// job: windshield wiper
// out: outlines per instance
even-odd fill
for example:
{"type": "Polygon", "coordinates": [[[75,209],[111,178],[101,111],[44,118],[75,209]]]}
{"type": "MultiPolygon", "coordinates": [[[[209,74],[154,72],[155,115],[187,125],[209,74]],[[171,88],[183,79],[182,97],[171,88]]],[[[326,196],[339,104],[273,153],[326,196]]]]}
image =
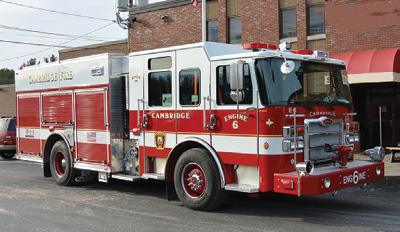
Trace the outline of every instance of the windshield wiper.
{"type": "Polygon", "coordinates": [[[338,104],[342,106],[345,106],[348,110],[352,110],[353,109],[351,105],[348,104],[350,103],[346,103],[338,100],[339,99],[334,99],[334,101],[333,102],[338,104]]]}
{"type": "Polygon", "coordinates": [[[329,105],[327,102],[323,101],[320,103],[324,104],[322,105],[327,107],[332,111],[334,111],[335,110],[333,106],[329,105]]]}
{"type": "Polygon", "coordinates": [[[287,102],[288,104],[292,103],[296,104],[300,106],[302,106],[306,108],[311,111],[315,110],[310,106],[311,105],[305,104],[309,101],[301,100],[294,100],[290,102],[288,100],[287,102]]]}

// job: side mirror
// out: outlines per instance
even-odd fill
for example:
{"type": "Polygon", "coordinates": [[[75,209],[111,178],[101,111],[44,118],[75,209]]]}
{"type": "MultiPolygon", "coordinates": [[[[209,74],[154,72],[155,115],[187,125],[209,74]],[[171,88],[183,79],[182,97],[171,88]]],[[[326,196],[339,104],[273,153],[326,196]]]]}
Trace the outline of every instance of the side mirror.
{"type": "Polygon", "coordinates": [[[295,63],[293,61],[289,60],[285,60],[283,64],[281,66],[281,71],[283,74],[287,74],[291,73],[294,69],[295,67],[295,63]]]}
{"type": "Polygon", "coordinates": [[[239,61],[236,63],[231,63],[230,66],[230,90],[231,88],[230,96],[233,101],[238,103],[242,101],[244,99],[243,84],[244,75],[243,74],[243,69],[244,63],[243,61],[239,61]]]}
{"type": "Polygon", "coordinates": [[[244,89],[243,88],[243,78],[244,80],[243,73],[243,62],[239,61],[238,63],[231,63],[230,66],[230,87],[232,91],[236,91],[244,89]]]}

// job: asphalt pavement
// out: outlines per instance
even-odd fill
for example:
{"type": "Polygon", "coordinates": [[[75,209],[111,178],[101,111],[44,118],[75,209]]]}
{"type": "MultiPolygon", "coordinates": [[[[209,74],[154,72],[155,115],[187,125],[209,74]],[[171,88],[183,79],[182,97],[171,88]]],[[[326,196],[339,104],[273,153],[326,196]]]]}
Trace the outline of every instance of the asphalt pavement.
{"type": "Polygon", "coordinates": [[[274,194],[261,199],[250,198],[244,193],[230,192],[225,205],[211,212],[194,211],[185,207],[178,201],[166,201],[165,196],[165,186],[163,182],[152,180],[145,180],[134,182],[114,180],[107,184],[96,182],[67,187],[57,185],[52,178],[44,178],[39,163],[28,162],[17,160],[4,160],[0,158],[0,218],[0,231],[13,231],[24,232],[39,231],[43,232],[110,231],[219,231],[241,232],[270,231],[321,231],[354,232],[379,231],[398,232],[400,227],[400,188],[387,183],[399,183],[399,176],[389,176],[369,184],[350,187],[342,190],[334,197],[330,193],[314,196],[299,197],[290,195],[274,194]]]}

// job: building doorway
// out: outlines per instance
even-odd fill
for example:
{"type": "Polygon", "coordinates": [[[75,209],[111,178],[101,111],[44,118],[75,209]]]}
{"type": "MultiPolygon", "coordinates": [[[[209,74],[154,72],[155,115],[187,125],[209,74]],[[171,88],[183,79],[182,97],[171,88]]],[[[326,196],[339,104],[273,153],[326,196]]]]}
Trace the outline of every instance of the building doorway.
{"type": "Polygon", "coordinates": [[[360,123],[360,131],[361,149],[363,150],[375,147],[380,145],[381,135],[380,128],[382,128],[382,146],[392,146],[396,145],[400,139],[400,119],[398,118],[400,115],[400,86],[396,83],[378,84],[351,85],[354,104],[354,112],[358,113],[354,119],[360,123]],[[381,118],[381,125],[380,122],[380,116],[381,118]]]}

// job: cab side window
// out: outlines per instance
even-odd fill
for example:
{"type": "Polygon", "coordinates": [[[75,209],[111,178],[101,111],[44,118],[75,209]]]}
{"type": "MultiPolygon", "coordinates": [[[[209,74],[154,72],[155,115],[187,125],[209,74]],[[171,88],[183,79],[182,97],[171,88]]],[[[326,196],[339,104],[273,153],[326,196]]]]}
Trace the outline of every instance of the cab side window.
{"type": "Polygon", "coordinates": [[[148,79],[149,77],[149,84],[148,88],[149,98],[149,106],[172,106],[172,73],[170,70],[172,66],[172,57],[161,57],[157,58],[149,59],[148,64],[148,69],[153,71],[149,73],[148,79]]]}
{"type": "Polygon", "coordinates": [[[200,103],[200,70],[198,69],[190,69],[188,70],[184,70],[180,71],[179,76],[179,99],[180,103],[182,106],[199,105],[200,103]]]}
{"type": "MultiPolygon", "coordinates": [[[[230,96],[230,64],[225,66],[218,66],[217,69],[217,105],[233,105],[238,104],[232,100],[230,96]]],[[[244,78],[243,82],[243,86],[244,98],[239,104],[252,104],[252,98],[253,92],[249,66],[248,64],[244,64],[243,73],[244,78]]]]}

